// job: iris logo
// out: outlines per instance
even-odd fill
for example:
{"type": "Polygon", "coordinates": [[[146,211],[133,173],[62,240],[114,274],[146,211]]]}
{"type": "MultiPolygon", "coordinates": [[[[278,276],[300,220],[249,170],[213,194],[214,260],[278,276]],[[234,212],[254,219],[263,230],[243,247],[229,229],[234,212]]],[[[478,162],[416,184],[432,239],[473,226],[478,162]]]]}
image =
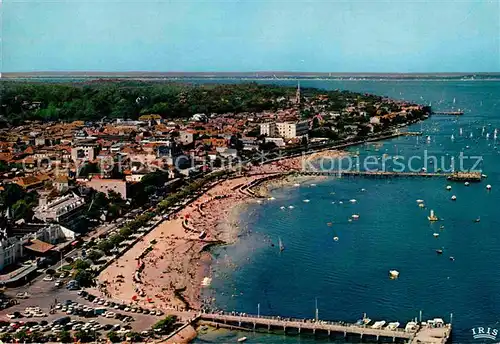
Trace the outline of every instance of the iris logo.
{"type": "Polygon", "coordinates": [[[482,327],[472,328],[473,339],[487,339],[496,340],[496,336],[498,335],[498,330],[493,328],[488,327],[486,328],[482,327]]]}

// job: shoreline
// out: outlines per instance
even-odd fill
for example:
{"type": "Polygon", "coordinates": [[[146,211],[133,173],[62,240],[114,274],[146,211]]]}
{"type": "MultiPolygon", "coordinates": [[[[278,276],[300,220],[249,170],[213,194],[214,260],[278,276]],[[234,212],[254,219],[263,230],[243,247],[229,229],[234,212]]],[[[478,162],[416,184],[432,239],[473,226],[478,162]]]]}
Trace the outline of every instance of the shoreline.
{"type": "MultiPolygon", "coordinates": [[[[306,177],[294,175],[293,171],[301,171],[302,156],[285,159],[254,167],[246,174],[221,181],[184,208],[160,224],[100,274],[98,278],[100,284],[105,286],[99,291],[101,295],[108,294],[111,298],[146,308],[158,308],[167,311],[199,310],[203,304],[201,297],[203,284],[210,284],[211,248],[215,246],[234,244],[238,239],[241,229],[238,216],[246,205],[266,196],[271,190],[318,177],[306,177]],[[130,279],[133,283],[119,282],[130,279]]],[[[307,159],[315,159],[321,154],[337,156],[349,154],[345,151],[331,150],[311,154],[307,159]]]]}

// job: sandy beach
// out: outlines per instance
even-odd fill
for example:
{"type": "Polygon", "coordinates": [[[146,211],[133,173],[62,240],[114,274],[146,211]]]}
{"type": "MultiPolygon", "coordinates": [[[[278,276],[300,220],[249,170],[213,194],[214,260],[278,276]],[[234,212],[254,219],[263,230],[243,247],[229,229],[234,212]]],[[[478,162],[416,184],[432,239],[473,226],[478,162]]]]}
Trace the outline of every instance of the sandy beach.
{"type": "Polygon", "coordinates": [[[100,290],[113,299],[150,308],[158,308],[168,312],[168,310],[178,310],[199,309],[201,305],[200,292],[204,278],[208,277],[210,256],[206,249],[209,245],[230,244],[236,242],[239,231],[238,216],[241,206],[248,202],[256,202],[256,197],[265,194],[267,188],[282,186],[295,180],[285,173],[301,170],[304,157],[297,157],[255,167],[241,176],[220,182],[169,220],[164,221],[99,275],[99,282],[107,286],[100,290]],[[244,187],[264,178],[266,182],[255,187],[256,192],[249,191],[244,187]]]}

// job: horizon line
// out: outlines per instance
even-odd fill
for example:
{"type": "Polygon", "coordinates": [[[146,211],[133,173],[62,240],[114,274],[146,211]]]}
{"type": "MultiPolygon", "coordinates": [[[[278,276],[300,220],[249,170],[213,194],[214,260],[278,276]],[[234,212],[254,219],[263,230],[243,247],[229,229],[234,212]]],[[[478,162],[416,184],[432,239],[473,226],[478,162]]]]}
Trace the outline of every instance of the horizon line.
{"type": "Polygon", "coordinates": [[[86,76],[90,77],[95,76],[168,76],[188,76],[211,77],[215,76],[252,77],[260,77],[267,76],[271,77],[284,76],[293,76],[297,77],[304,76],[326,76],[330,77],[355,76],[359,77],[384,76],[400,76],[438,76],[447,77],[470,76],[500,76],[500,72],[306,72],[284,71],[227,71],[223,72],[209,71],[197,71],[193,72],[185,71],[118,71],[114,72],[110,71],[31,71],[29,72],[0,72],[0,78],[49,76],[79,76],[83,77],[86,76]]]}

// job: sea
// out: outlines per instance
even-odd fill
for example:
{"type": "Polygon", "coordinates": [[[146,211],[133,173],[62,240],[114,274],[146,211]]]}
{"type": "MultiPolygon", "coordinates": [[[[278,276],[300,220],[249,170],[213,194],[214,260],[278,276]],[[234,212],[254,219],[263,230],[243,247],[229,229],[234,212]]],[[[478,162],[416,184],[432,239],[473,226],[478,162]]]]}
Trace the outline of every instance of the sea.
{"type": "MultiPolygon", "coordinates": [[[[401,137],[348,149],[357,160],[353,166],[363,170],[366,159],[370,159],[370,169],[389,156],[386,169],[394,168],[392,156],[398,156],[406,170],[451,170],[451,162],[454,157],[454,170],[475,168],[487,176],[479,183],[450,182],[444,177],[400,177],[379,179],[363,177],[322,178],[273,190],[271,195],[276,199],[249,204],[240,215],[241,233],[236,244],[213,249],[212,285],[203,292],[205,297],[214,299],[214,306],[227,311],[314,319],[317,307],[319,320],[354,322],[365,314],[373,320],[399,321],[401,325],[422,315],[423,319],[441,318],[453,324],[452,343],[479,343],[472,336],[472,327],[500,328],[500,274],[497,268],[500,260],[500,143],[493,138],[495,129],[500,129],[500,81],[450,80],[300,80],[301,87],[313,87],[330,90],[337,89],[376,94],[432,106],[433,110],[464,110],[463,116],[432,116],[426,121],[409,126],[408,131],[422,131],[422,136],[401,137]],[[389,270],[399,270],[399,279],[389,279],[389,270]],[[439,221],[429,222],[430,209],[434,211],[439,221]],[[280,252],[277,244],[280,238],[286,249],[280,252]],[[416,200],[421,200],[426,207],[421,208],[416,200]]],[[[195,342],[236,342],[238,337],[247,336],[247,343],[295,343],[334,342],[335,339],[218,331],[200,335],[195,342]]],[[[268,80],[259,82],[296,86],[295,80],[268,80]]]]}

